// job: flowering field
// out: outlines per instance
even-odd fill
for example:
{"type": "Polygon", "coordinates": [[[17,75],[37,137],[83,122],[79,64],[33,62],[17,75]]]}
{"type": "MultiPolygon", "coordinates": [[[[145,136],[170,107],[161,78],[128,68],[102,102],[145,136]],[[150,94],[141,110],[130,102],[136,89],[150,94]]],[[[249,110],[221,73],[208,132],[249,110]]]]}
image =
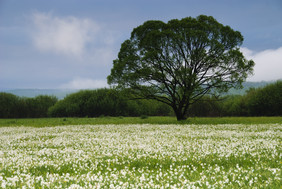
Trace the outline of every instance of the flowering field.
{"type": "Polygon", "coordinates": [[[282,164],[281,155],[282,150],[281,139],[282,124],[241,125],[226,125],[95,125],[65,126],[38,128],[30,127],[0,127],[0,188],[254,188],[281,188],[281,168],[282,164]]]}

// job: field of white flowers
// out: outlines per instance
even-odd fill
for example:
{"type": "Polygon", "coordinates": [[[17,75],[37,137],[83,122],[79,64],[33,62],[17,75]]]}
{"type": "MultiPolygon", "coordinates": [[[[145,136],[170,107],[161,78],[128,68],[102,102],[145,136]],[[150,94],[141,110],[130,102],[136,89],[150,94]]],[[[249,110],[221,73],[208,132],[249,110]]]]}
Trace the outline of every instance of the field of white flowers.
{"type": "Polygon", "coordinates": [[[28,127],[6,127],[0,128],[0,188],[257,188],[281,188],[281,167],[282,163],[281,156],[282,147],[281,142],[282,124],[238,125],[227,125],[97,125],[65,126],[38,128],[28,127]]]}

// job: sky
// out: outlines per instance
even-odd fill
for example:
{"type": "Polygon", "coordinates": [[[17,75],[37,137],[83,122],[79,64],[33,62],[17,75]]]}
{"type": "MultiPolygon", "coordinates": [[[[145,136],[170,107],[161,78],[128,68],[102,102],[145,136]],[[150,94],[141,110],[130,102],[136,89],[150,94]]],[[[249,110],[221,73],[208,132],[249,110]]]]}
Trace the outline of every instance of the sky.
{"type": "Polygon", "coordinates": [[[247,59],[255,60],[254,75],[250,76],[246,81],[274,81],[282,78],[282,0],[276,0],[58,0],[0,0],[0,89],[82,89],[108,87],[106,79],[109,74],[113,64],[113,60],[117,58],[121,43],[129,38],[133,29],[148,20],[161,20],[166,22],[172,19],[180,19],[186,17],[196,17],[202,14],[214,17],[219,22],[241,32],[245,39],[240,49],[247,59]]]}

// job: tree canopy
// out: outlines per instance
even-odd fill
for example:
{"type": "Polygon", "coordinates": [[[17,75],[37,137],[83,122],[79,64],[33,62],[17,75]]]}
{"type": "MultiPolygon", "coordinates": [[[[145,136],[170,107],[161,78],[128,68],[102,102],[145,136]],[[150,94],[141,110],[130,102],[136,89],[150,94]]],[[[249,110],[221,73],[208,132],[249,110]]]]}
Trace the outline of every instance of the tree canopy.
{"type": "Polygon", "coordinates": [[[242,83],[253,70],[254,62],[245,58],[239,48],[242,45],[243,37],[239,31],[234,31],[230,26],[225,26],[210,16],[201,15],[195,18],[189,17],[180,20],[176,19],[171,20],[166,23],[154,20],[148,21],[133,30],[130,38],[122,43],[117,59],[113,61],[113,66],[111,73],[108,77],[108,84],[115,84],[119,87],[124,88],[129,88],[140,98],[153,99],[164,103],[172,107],[176,115],[178,120],[186,119],[189,106],[199,100],[206,94],[216,94],[227,90],[232,87],[240,87],[242,83]]]}

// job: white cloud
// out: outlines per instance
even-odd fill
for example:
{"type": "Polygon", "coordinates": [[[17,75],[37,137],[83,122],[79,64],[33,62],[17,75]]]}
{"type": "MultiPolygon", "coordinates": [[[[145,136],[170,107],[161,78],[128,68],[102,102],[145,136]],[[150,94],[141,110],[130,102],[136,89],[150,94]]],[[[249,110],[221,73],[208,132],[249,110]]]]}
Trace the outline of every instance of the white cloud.
{"type": "Polygon", "coordinates": [[[53,52],[61,54],[79,56],[83,55],[86,45],[94,40],[94,36],[100,29],[99,25],[92,21],[88,19],[81,19],[71,16],[62,18],[53,16],[51,13],[34,13],[33,16],[33,22],[35,26],[35,30],[32,37],[34,44],[39,50],[53,52]]]}
{"type": "Polygon", "coordinates": [[[265,50],[260,52],[256,52],[246,48],[241,48],[241,50],[247,59],[250,59],[254,60],[255,64],[254,71],[254,75],[249,77],[247,80],[250,81],[268,81],[282,79],[282,47],[281,47],[277,49],[273,49],[265,50]]]}
{"type": "Polygon", "coordinates": [[[81,78],[79,77],[72,80],[72,81],[66,84],[61,85],[60,88],[67,89],[90,89],[103,88],[108,86],[106,80],[95,80],[87,78],[81,78]]]}

